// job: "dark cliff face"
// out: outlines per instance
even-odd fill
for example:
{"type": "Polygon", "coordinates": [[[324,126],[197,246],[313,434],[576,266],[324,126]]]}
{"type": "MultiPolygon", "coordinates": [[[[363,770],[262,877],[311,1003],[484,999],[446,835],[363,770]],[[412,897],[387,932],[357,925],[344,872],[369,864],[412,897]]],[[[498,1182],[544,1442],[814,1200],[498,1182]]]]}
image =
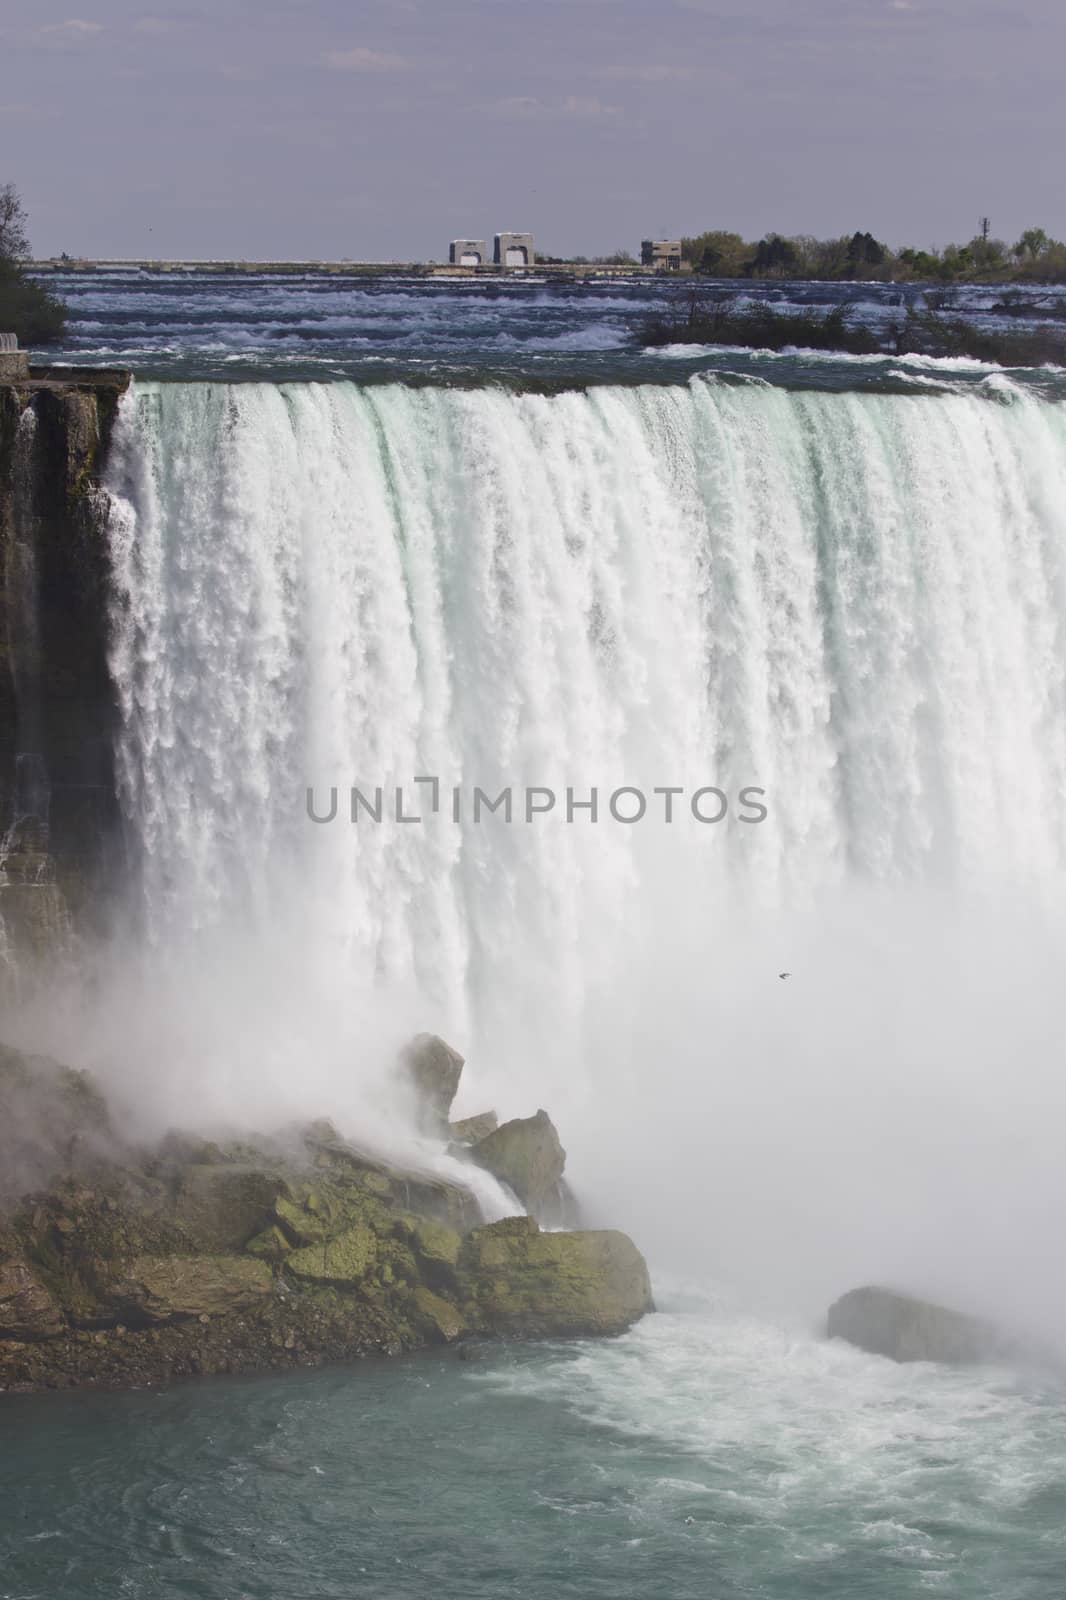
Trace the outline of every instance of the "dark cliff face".
{"type": "Polygon", "coordinates": [[[98,482],[119,400],[129,381],[125,373],[93,373],[71,379],[36,375],[29,381],[0,387],[0,922],[9,956],[48,957],[52,945],[79,926],[91,926],[103,916],[118,837],[111,750],[115,703],[108,671],[108,595],[107,502],[98,482]]]}

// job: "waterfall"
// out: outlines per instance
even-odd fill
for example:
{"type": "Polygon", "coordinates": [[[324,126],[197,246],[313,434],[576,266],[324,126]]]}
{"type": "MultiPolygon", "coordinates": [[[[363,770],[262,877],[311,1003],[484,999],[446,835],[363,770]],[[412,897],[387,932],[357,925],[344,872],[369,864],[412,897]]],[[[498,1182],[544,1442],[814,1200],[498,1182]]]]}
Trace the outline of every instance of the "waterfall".
{"type": "Polygon", "coordinates": [[[422,1016],[466,1039],[518,1033],[572,1062],[585,1047],[590,996],[618,1008],[633,961],[684,926],[689,945],[761,912],[800,913],[853,884],[887,894],[1058,893],[1066,857],[1066,410],[998,381],[951,394],[811,393],[698,378],[683,386],[599,387],[560,395],[351,384],[137,384],[123,403],[109,468],[120,799],[139,847],[139,914],[149,945],[209,937],[221,926],[284,942],[320,986],[379,987],[418,997],[422,1016]],[[721,789],[729,811],[716,825],[695,820],[687,797],[705,785],[721,789]],[[474,788],[515,792],[515,818],[469,814],[474,788]],[[614,821],[606,801],[622,785],[650,797],[640,823],[614,821]],[[531,785],[557,792],[555,812],[525,822],[521,798],[531,785]],[[746,785],[765,790],[766,821],[744,822],[736,799],[746,785]],[[601,815],[565,817],[565,791],[599,792],[601,815]],[[353,784],[369,801],[383,789],[383,820],[347,810],[353,784]],[[328,826],[308,820],[307,789],[323,814],[336,787],[339,814],[328,826]],[[396,786],[422,818],[396,822],[396,786]],[[669,825],[658,788],[684,791],[669,825]],[[440,780],[440,810],[432,813],[422,776],[440,780]]]}

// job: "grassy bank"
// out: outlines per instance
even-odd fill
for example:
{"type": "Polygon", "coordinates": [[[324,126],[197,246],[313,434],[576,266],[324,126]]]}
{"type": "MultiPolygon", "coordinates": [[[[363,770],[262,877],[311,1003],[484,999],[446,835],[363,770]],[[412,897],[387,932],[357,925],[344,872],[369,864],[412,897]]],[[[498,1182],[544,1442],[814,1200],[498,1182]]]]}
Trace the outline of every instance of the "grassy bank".
{"type": "Polygon", "coordinates": [[[851,306],[843,304],[818,313],[791,314],[731,296],[710,300],[693,297],[683,315],[650,317],[639,332],[643,344],[656,347],[685,343],[779,350],[793,347],[851,354],[956,356],[1013,366],[1066,365],[1066,327],[1051,324],[1015,332],[988,330],[938,309],[910,310],[894,326],[880,334],[853,320],[851,306]]]}

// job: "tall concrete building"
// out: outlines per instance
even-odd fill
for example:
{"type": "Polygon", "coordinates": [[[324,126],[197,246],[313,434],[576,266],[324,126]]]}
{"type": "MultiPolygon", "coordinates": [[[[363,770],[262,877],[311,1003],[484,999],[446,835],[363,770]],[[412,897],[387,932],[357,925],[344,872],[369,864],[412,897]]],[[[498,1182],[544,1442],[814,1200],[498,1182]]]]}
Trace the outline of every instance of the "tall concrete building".
{"type": "Polygon", "coordinates": [[[450,248],[449,260],[451,264],[467,266],[478,266],[488,264],[490,258],[486,241],[480,240],[463,239],[452,241],[450,248]]]}
{"type": "Polygon", "coordinates": [[[503,232],[495,236],[494,260],[497,265],[512,267],[533,266],[535,262],[534,236],[530,233],[503,232]]]}
{"type": "Polygon", "coordinates": [[[643,266],[653,268],[658,271],[680,271],[682,264],[681,241],[667,241],[644,239],[641,246],[641,262],[643,266]]]}

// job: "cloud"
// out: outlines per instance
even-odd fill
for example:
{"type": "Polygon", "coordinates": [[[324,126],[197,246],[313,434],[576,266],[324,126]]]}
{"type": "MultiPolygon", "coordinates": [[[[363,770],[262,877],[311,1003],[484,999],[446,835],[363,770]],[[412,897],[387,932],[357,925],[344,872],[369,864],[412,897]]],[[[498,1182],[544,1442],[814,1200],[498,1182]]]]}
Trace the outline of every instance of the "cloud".
{"type": "Polygon", "coordinates": [[[491,114],[510,118],[523,119],[554,120],[563,118],[576,119],[591,119],[603,117],[612,117],[619,114],[620,107],[607,104],[592,96],[571,95],[558,102],[547,102],[531,96],[518,96],[508,97],[494,102],[485,109],[491,114]]]}
{"type": "Polygon", "coordinates": [[[72,18],[59,23],[42,26],[38,31],[41,35],[50,36],[62,36],[67,38],[86,37],[100,33],[104,27],[99,23],[78,18],[72,18]]]}
{"type": "Polygon", "coordinates": [[[611,104],[607,104],[592,96],[568,96],[559,109],[564,116],[589,117],[614,116],[619,113],[620,107],[611,104]]]}
{"type": "Polygon", "coordinates": [[[332,69],[348,71],[372,73],[386,73],[406,70],[410,63],[404,57],[394,54],[380,52],[360,47],[347,50],[335,50],[326,53],[324,57],[325,64],[332,69]]]}
{"type": "Polygon", "coordinates": [[[97,39],[104,31],[103,24],[74,16],[59,22],[36,27],[26,38],[27,44],[41,52],[79,52],[87,47],[91,48],[97,39]]]}
{"type": "Polygon", "coordinates": [[[599,75],[610,81],[649,84],[690,79],[693,75],[693,69],[689,67],[652,64],[642,65],[617,64],[604,68],[599,75]]]}
{"type": "Polygon", "coordinates": [[[171,31],[171,23],[165,19],[153,16],[145,16],[138,19],[134,25],[134,31],[139,34],[153,36],[165,35],[171,31]]]}

